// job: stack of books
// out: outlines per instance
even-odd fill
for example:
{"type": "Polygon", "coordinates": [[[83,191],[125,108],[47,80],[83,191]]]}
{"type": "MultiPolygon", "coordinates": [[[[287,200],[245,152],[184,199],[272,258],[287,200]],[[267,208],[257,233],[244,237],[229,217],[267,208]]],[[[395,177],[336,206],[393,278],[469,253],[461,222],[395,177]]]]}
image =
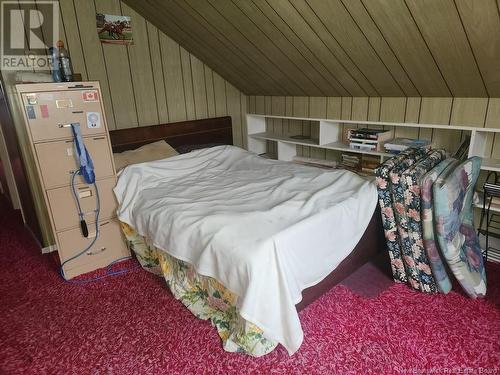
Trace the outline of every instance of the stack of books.
{"type": "Polygon", "coordinates": [[[349,129],[347,135],[349,142],[349,147],[355,149],[367,151],[381,151],[383,143],[388,140],[392,137],[392,131],[389,131],[377,129],[361,128],[363,129],[349,129]]]}
{"type": "Polygon", "coordinates": [[[339,167],[353,171],[359,174],[364,176],[368,176],[373,175],[375,170],[380,164],[380,156],[355,153],[341,153],[341,161],[339,167]]]}
{"type": "Polygon", "coordinates": [[[373,174],[375,170],[380,164],[380,156],[368,155],[364,154],[366,155],[362,155],[361,167],[361,171],[369,174],[373,174]]]}
{"type": "Polygon", "coordinates": [[[483,187],[487,194],[493,197],[500,197],[500,185],[491,183],[485,183],[483,187]]]}
{"type": "Polygon", "coordinates": [[[457,150],[453,155],[453,157],[459,160],[466,160],[468,156],[468,152],[470,145],[470,136],[467,136],[463,141],[457,150]]]}
{"type": "Polygon", "coordinates": [[[407,149],[411,147],[416,148],[425,147],[429,147],[431,142],[427,140],[414,139],[408,138],[396,138],[389,141],[384,144],[385,150],[392,153],[398,153],[407,149]]]}
{"type": "Polygon", "coordinates": [[[336,168],[338,164],[337,161],[335,161],[320,159],[310,158],[298,156],[294,156],[292,160],[294,163],[299,164],[318,167],[328,169],[336,168]]]}
{"type": "Polygon", "coordinates": [[[361,170],[361,154],[343,153],[341,155],[341,161],[340,166],[346,169],[358,171],[361,170]]]}

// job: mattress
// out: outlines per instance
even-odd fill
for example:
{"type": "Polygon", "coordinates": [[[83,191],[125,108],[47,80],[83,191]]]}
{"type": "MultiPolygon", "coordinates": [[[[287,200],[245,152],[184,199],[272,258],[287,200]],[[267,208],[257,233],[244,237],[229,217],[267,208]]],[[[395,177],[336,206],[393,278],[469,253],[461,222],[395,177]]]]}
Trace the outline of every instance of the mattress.
{"type": "Polygon", "coordinates": [[[129,225],[140,235],[149,239],[154,246],[193,266],[197,273],[216,279],[238,296],[237,304],[241,317],[262,329],[269,340],[280,343],[292,354],[299,348],[303,340],[303,334],[295,306],[301,299],[302,290],[319,282],[331,272],[354,248],[367,227],[377,202],[377,195],[375,185],[351,172],[340,170],[330,171],[266,159],[233,146],[221,146],[199,150],[162,160],[128,166],[121,173],[115,191],[119,205],[118,216],[121,221],[129,225]]]}

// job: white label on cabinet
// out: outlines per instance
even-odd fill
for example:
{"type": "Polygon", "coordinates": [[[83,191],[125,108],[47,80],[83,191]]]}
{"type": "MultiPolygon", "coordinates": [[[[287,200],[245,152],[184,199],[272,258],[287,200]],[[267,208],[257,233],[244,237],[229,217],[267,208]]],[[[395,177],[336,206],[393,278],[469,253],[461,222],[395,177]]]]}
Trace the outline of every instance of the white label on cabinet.
{"type": "Polygon", "coordinates": [[[78,193],[78,197],[81,198],[87,198],[92,196],[92,191],[90,190],[85,190],[83,191],[79,191],[78,193]]]}
{"type": "Polygon", "coordinates": [[[87,118],[87,127],[90,129],[96,128],[100,128],[101,126],[100,117],[100,113],[98,112],[87,112],[86,116],[87,118]]]}

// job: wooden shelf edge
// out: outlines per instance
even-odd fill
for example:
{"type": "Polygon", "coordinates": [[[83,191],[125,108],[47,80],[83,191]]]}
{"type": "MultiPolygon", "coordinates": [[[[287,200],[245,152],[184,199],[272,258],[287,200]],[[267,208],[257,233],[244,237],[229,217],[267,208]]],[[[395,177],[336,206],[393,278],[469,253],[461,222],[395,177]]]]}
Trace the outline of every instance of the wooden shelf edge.
{"type": "Polygon", "coordinates": [[[300,117],[256,114],[247,114],[247,116],[261,118],[281,119],[303,121],[312,121],[337,123],[352,124],[377,125],[400,127],[434,128],[436,129],[476,131],[497,133],[500,132],[500,128],[492,128],[469,126],[434,124],[428,124],[396,122],[378,121],[354,120],[331,119],[300,117]]]}
{"type": "Polygon", "coordinates": [[[482,170],[495,171],[500,172],[500,159],[482,158],[481,169],[482,170]]]}

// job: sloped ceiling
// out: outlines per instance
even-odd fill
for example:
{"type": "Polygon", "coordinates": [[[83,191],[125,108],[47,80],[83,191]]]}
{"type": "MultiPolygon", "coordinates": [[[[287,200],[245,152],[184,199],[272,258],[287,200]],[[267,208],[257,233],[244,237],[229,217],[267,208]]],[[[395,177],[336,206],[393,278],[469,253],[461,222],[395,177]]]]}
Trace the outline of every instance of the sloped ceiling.
{"type": "Polygon", "coordinates": [[[500,0],[123,0],[132,8],[211,67],[246,94],[261,95],[333,96],[421,96],[500,97],[500,0]]]}

